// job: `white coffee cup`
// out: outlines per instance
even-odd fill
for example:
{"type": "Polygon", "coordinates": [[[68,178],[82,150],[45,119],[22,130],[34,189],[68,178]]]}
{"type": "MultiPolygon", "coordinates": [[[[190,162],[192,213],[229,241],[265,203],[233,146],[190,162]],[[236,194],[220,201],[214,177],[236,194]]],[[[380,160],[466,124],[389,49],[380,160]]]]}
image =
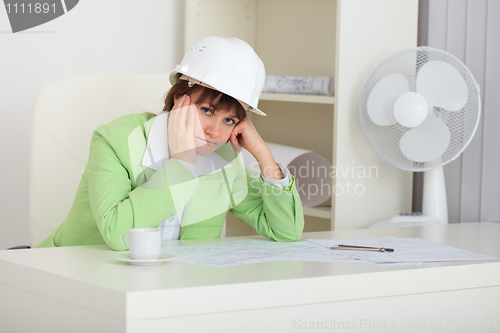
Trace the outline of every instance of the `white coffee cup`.
{"type": "Polygon", "coordinates": [[[143,228],[138,228],[136,229],[131,229],[128,233],[124,233],[121,238],[122,244],[129,250],[129,254],[132,259],[137,260],[157,260],[161,253],[161,230],[157,229],[143,228]],[[125,244],[124,237],[129,236],[129,245],[125,244]]]}

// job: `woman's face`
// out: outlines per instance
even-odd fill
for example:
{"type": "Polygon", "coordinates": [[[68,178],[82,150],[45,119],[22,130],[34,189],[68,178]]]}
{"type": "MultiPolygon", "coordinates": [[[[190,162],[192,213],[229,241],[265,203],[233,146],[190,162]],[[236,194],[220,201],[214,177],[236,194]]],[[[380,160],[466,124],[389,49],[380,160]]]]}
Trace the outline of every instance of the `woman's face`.
{"type": "Polygon", "coordinates": [[[201,90],[195,93],[190,95],[191,99],[195,104],[197,112],[196,114],[195,133],[195,137],[196,151],[198,155],[205,156],[216,150],[226,143],[229,139],[233,129],[239,120],[235,115],[234,110],[218,110],[215,112],[209,103],[203,102],[198,102],[198,99],[201,94],[201,90]]]}

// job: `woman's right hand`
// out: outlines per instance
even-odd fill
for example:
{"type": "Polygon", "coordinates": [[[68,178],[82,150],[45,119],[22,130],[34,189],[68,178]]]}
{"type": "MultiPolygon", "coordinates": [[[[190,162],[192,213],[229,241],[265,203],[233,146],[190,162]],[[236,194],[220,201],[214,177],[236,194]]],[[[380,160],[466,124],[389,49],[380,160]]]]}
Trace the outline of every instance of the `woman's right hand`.
{"type": "Polygon", "coordinates": [[[191,99],[187,94],[176,100],[168,118],[167,129],[169,152],[170,157],[190,163],[195,164],[196,160],[196,152],[195,137],[194,133],[196,112],[195,105],[191,103],[191,99]]]}

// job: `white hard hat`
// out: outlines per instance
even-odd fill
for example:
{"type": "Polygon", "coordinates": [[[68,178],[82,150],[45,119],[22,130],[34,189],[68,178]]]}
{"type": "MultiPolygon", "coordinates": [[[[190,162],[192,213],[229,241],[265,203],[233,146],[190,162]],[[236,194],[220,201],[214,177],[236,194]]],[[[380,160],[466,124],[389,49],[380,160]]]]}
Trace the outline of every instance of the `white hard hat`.
{"type": "Polygon", "coordinates": [[[177,65],[170,75],[170,81],[173,85],[182,77],[190,82],[205,85],[220,91],[238,100],[246,110],[263,116],[267,115],[257,108],[259,99],[262,92],[265,79],[265,69],[261,60],[250,45],[237,38],[208,37],[199,41],[187,52],[182,60],[181,64],[177,65]]]}

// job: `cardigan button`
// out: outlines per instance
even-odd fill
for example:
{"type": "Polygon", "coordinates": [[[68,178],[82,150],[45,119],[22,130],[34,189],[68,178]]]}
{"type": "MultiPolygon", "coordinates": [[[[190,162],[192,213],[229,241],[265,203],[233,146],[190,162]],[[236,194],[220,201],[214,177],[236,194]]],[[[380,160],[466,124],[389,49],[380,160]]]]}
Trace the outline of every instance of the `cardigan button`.
{"type": "Polygon", "coordinates": [[[177,214],[177,210],[175,208],[172,212],[172,215],[176,215],[177,214]]]}

